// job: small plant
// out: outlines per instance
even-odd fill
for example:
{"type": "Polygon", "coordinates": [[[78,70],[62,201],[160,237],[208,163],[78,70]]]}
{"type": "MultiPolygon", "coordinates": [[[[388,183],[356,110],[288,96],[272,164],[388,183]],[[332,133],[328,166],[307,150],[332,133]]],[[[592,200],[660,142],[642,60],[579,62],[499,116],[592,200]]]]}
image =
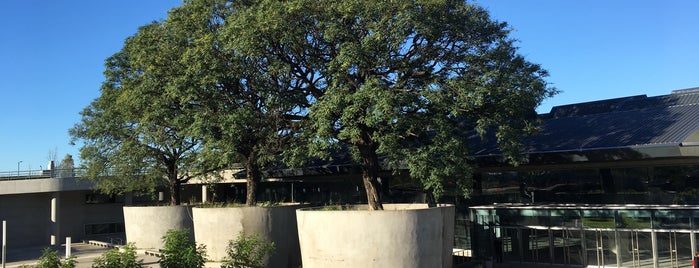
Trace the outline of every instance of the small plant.
{"type": "Polygon", "coordinates": [[[95,259],[92,268],[140,268],[144,267],[143,260],[138,260],[136,255],[135,246],[131,243],[119,248],[114,248],[109,250],[105,252],[99,257],[95,259]]]}
{"type": "Polygon", "coordinates": [[[205,263],[206,253],[205,245],[197,245],[189,239],[189,229],[184,229],[182,230],[169,230],[163,237],[164,247],[161,251],[162,255],[159,263],[162,268],[188,268],[203,267],[205,263]]]}
{"type": "Polygon", "coordinates": [[[223,260],[222,268],[260,268],[265,267],[264,261],[266,257],[273,255],[275,250],[275,242],[267,242],[256,234],[246,235],[241,231],[236,241],[230,240],[226,251],[228,256],[223,260]]]}
{"type": "Polygon", "coordinates": [[[343,206],[337,205],[327,205],[319,208],[318,210],[323,211],[340,211],[344,209],[343,206]]]}
{"type": "Polygon", "coordinates": [[[260,206],[265,207],[271,207],[278,206],[279,204],[279,202],[266,201],[262,203],[261,202],[260,206]]]}
{"type": "Polygon", "coordinates": [[[50,248],[45,248],[42,253],[42,254],[39,258],[39,262],[35,268],[72,268],[76,267],[76,263],[75,256],[71,256],[63,259],[59,257],[58,251],[54,250],[50,248]]]}

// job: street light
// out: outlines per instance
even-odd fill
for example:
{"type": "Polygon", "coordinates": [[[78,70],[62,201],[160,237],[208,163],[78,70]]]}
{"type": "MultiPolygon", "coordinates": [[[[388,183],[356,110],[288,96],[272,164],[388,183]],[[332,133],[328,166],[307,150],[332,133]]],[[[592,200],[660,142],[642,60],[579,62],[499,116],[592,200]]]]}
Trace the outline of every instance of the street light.
{"type": "Polygon", "coordinates": [[[18,173],[17,171],[18,176],[20,176],[20,163],[24,162],[22,161],[18,161],[17,165],[17,169],[18,173]]]}

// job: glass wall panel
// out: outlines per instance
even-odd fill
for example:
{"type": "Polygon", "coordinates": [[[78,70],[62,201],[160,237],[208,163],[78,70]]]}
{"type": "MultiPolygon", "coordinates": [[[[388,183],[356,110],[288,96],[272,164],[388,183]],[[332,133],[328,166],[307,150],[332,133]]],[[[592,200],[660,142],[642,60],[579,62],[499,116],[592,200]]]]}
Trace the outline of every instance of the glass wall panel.
{"type": "Polygon", "coordinates": [[[553,240],[553,245],[554,263],[558,264],[573,265],[583,265],[582,254],[582,234],[580,230],[565,230],[552,230],[553,240]]]}
{"type": "Polygon", "coordinates": [[[620,255],[622,263],[620,267],[653,267],[652,241],[650,232],[642,232],[634,230],[627,231],[618,231],[619,239],[618,252],[620,255]]]}
{"type": "Polygon", "coordinates": [[[657,240],[657,246],[659,267],[687,267],[691,262],[692,257],[690,235],[689,233],[667,232],[656,232],[657,240]]]}
{"type": "Polygon", "coordinates": [[[610,228],[610,229],[615,227],[615,218],[614,211],[610,210],[593,209],[589,210],[583,210],[583,224],[585,228],[610,228]]]}
{"type": "Polygon", "coordinates": [[[502,240],[503,244],[503,257],[504,261],[509,262],[520,262],[522,259],[521,252],[522,246],[521,231],[516,228],[504,228],[502,240]]]}
{"type": "Polygon", "coordinates": [[[647,184],[645,183],[649,181],[649,170],[645,167],[640,168],[630,168],[612,169],[611,172],[615,182],[615,185],[619,194],[629,194],[642,193],[647,191],[647,184]]]}
{"type": "Polygon", "coordinates": [[[605,267],[603,266],[616,267],[617,262],[616,255],[616,247],[614,233],[613,231],[586,230],[585,233],[585,240],[587,252],[587,265],[605,267]]]}
{"type": "Polygon", "coordinates": [[[549,210],[539,209],[517,209],[497,208],[496,212],[499,224],[503,226],[549,226],[549,210]]]}
{"type": "Polygon", "coordinates": [[[549,210],[539,209],[524,209],[520,210],[521,214],[521,219],[518,225],[523,226],[549,226],[549,210]]]}
{"type": "Polygon", "coordinates": [[[495,213],[499,216],[500,224],[503,226],[518,226],[521,221],[521,211],[522,210],[518,209],[497,208],[495,213]]]}
{"type": "Polygon", "coordinates": [[[681,229],[690,230],[690,218],[691,212],[684,210],[657,210],[653,212],[653,228],[662,229],[681,229]]]}
{"type": "Polygon", "coordinates": [[[580,209],[551,209],[550,212],[550,216],[549,220],[550,222],[550,226],[561,227],[580,227],[582,223],[581,220],[580,209]]]}
{"type": "Polygon", "coordinates": [[[523,251],[523,261],[530,262],[547,263],[551,263],[550,248],[551,243],[549,235],[549,230],[527,229],[522,229],[523,251]]]}
{"type": "Polygon", "coordinates": [[[516,172],[491,172],[487,173],[482,173],[482,186],[484,194],[497,194],[518,193],[520,188],[520,179],[516,172]]]}
{"type": "Polygon", "coordinates": [[[651,218],[651,211],[647,210],[619,210],[616,215],[616,227],[620,228],[629,229],[649,229],[652,227],[651,218]]]}
{"type": "Polygon", "coordinates": [[[693,165],[686,166],[655,167],[654,171],[655,175],[649,186],[657,189],[656,192],[664,198],[655,203],[662,204],[699,204],[699,200],[697,197],[699,186],[699,166],[693,165]]]}
{"type": "Polygon", "coordinates": [[[527,183],[528,189],[535,193],[535,202],[541,202],[574,203],[590,203],[589,198],[585,197],[590,193],[598,193],[601,189],[598,171],[594,169],[586,169],[584,170],[561,170],[539,171],[524,172],[520,174],[527,183]]]}

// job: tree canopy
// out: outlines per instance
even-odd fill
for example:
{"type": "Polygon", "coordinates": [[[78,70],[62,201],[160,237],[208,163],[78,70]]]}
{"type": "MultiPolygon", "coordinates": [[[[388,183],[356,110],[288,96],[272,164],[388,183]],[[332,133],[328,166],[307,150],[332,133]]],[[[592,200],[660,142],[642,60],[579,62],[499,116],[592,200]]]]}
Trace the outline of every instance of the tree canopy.
{"type": "Polygon", "coordinates": [[[443,193],[445,180],[454,180],[467,195],[470,185],[469,133],[495,132],[498,144],[515,160],[519,147],[519,137],[536,131],[536,108],[544,98],[552,96],[556,91],[545,83],[547,72],[538,65],[527,61],[517,53],[506,23],[493,21],[483,8],[460,1],[441,0],[409,1],[327,1],[323,2],[304,0],[288,1],[264,0],[257,4],[235,10],[235,19],[227,25],[231,46],[245,53],[291,70],[291,91],[304,91],[310,106],[306,128],[302,134],[311,149],[299,156],[318,155],[328,148],[342,144],[350,145],[353,157],[362,165],[363,179],[370,207],[381,210],[378,173],[380,167],[379,156],[385,155],[393,167],[407,167],[412,177],[420,180],[425,189],[438,196],[443,193]]]}
{"type": "Polygon", "coordinates": [[[536,132],[536,106],[557,92],[545,82],[546,71],[518,54],[506,23],[492,20],[484,9],[466,2],[453,0],[359,1],[264,0],[258,1],[190,0],[169,13],[167,20],[142,27],[136,35],[127,40],[122,51],[109,58],[101,96],[83,111],[83,120],[70,132],[74,137],[87,141],[80,153],[93,174],[150,174],[150,169],[164,171],[173,186],[187,179],[169,171],[188,170],[198,166],[225,168],[236,162],[245,163],[248,180],[248,205],[255,202],[255,186],[265,169],[282,155],[287,163],[303,166],[309,158],[330,158],[330,151],[340,147],[348,148],[354,160],[360,164],[369,205],[373,209],[382,209],[379,172],[387,168],[406,170],[436,197],[443,194],[447,182],[456,184],[468,196],[472,165],[469,149],[470,137],[491,133],[512,162],[516,164],[520,137],[536,132]]]}
{"type": "Polygon", "coordinates": [[[85,177],[97,181],[97,187],[107,193],[120,193],[134,191],[151,191],[157,186],[166,185],[170,188],[170,204],[180,204],[179,187],[191,177],[201,149],[201,137],[189,135],[189,129],[193,123],[192,110],[198,106],[183,94],[190,85],[182,77],[181,55],[187,46],[186,38],[160,22],[154,22],[140,28],[136,34],[126,40],[122,49],[106,60],[105,80],[100,90],[102,94],[81,112],[82,120],[71,129],[70,133],[74,141],[82,140],[81,157],[87,169],[85,177]]]}

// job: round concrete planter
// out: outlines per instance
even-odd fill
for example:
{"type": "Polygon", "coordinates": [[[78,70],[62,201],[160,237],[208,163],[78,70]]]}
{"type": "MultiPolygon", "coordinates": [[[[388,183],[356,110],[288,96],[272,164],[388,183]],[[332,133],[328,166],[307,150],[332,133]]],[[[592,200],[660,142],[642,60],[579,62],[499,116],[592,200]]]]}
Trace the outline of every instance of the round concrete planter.
{"type": "Polygon", "coordinates": [[[161,249],[163,244],[162,238],[168,230],[179,230],[187,228],[192,231],[191,207],[185,206],[164,206],[142,207],[127,207],[123,208],[126,237],[127,243],[134,243],[137,248],[146,249],[161,249]]]}
{"type": "Polygon", "coordinates": [[[333,210],[301,209],[297,210],[297,216],[303,268],[325,267],[394,267],[398,268],[415,267],[451,267],[454,230],[454,207],[450,205],[430,208],[423,204],[384,204],[384,211],[370,211],[363,207],[355,207],[350,210],[333,210]]]}
{"type": "Polygon", "coordinates": [[[206,244],[208,259],[212,261],[222,261],[226,256],[226,251],[229,241],[236,239],[241,231],[248,235],[255,234],[268,241],[274,242],[276,247],[275,254],[266,259],[267,267],[297,267],[301,264],[295,210],[301,208],[301,205],[283,205],[271,207],[236,207],[214,208],[193,208],[193,214],[194,232],[196,244],[206,244]]]}

